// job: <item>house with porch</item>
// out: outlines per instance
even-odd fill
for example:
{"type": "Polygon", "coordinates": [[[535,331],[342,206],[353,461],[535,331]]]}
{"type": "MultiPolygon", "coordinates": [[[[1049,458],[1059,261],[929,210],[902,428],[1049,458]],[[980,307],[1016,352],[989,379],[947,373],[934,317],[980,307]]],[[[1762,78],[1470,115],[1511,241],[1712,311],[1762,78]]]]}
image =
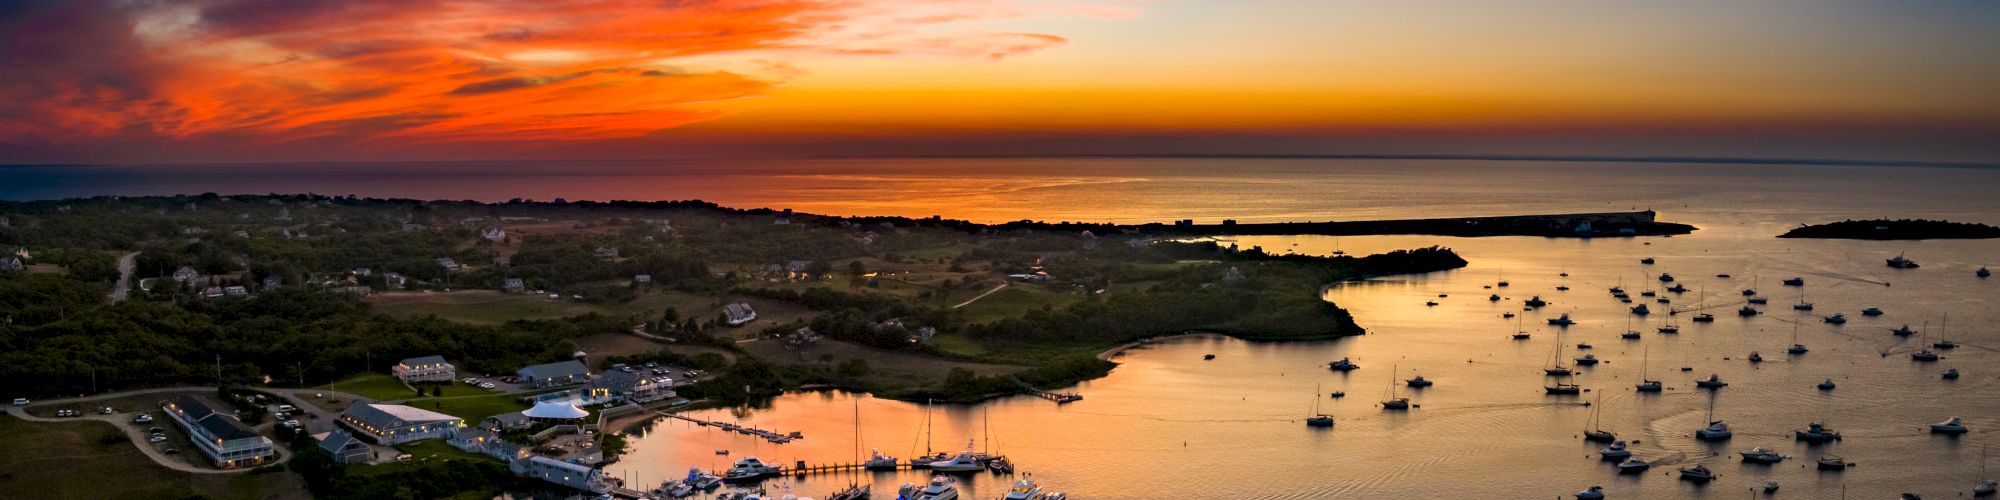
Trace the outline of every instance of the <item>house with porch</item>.
{"type": "Polygon", "coordinates": [[[332,456],[336,462],[344,465],[366,463],[372,458],[372,450],[367,443],[360,440],[344,429],[336,427],[333,431],[313,436],[318,440],[318,446],[332,456]]]}
{"type": "Polygon", "coordinates": [[[271,461],[276,457],[273,441],[249,428],[233,416],[217,412],[206,402],[190,394],[176,394],[161,402],[162,411],[187,432],[190,440],[215,466],[222,468],[251,467],[271,461]]]}
{"type": "Polygon", "coordinates": [[[439,355],[428,356],[404,359],[392,368],[392,374],[397,378],[405,382],[449,382],[455,379],[455,367],[439,355]]]}

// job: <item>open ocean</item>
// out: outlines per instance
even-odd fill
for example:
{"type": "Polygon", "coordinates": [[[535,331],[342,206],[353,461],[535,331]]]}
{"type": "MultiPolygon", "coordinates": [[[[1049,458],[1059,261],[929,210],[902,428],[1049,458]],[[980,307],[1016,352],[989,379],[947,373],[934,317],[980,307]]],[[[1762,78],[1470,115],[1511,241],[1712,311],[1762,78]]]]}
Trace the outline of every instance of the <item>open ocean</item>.
{"type": "MultiPolygon", "coordinates": [[[[1788,227],[1850,218],[1909,217],[2000,224],[2000,169],[1502,161],[1150,159],[844,159],[714,162],[673,161],[0,168],[0,198],[15,200],[104,195],[301,192],[435,199],[702,199],[738,207],[770,207],[836,215],[934,215],[988,222],[1016,220],[1119,222],[1235,219],[1248,222],[1471,216],[1652,209],[1664,220],[1698,225],[1693,235],[1662,238],[1236,237],[1236,243],[1281,252],[1362,254],[1429,245],[1453,247],[1472,263],[1467,269],[1329,287],[1325,297],[1352,311],[1369,335],[1327,342],[1255,343],[1215,337],[1183,337],[1126,353],[1110,376],[1074,387],[1087,399],[1063,406],[1029,396],[933,409],[932,448],[949,450],[980,437],[1046,486],[1082,498],[1561,498],[1596,483],[1614,498],[1742,498],[1771,479],[1780,482],[1779,498],[1893,498],[1902,491],[1955,499],[1978,483],[1982,447],[2000,440],[2000,278],[1974,278],[1980,265],[2000,265],[2000,240],[1865,241],[1776,239],[1788,227]],[[1578,320],[1562,341],[1592,343],[1604,364],[1582,370],[1583,397],[1550,397],[1540,389],[1559,334],[1543,320],[1565,312],[1578,320]],[[1679,308],[1706,306],[1715,323],[1682,325],[1680,335],[1656,334],[1668,304],[1639,319],[1605,292],[1609,286],[1662,291],[1659,273],[1672,273],[1693,292],[1660,294],[1679,308]],[[1592,402],[1602,398],[1603,424],[1657,465],[1646,474],[1621,476],[1580,438],[1592,402]],[[1933,364],[1908,359],[1911,342],[1888,331],[1905,323],[1935,336],[1949,312],[1950,337],[1964,345],[1933,364]],[[1712,398],[1691,383],[1712,372],[1732,383],[1713,396],[1716,417],[1734,426],[1735,439],[1715,445],[1693,440],[1712,398]],[[1390,414],[1375,407],[1392,385],[1419,372],[1437,385],[1409,395],[1421,408],[1390,414]],[[1790,432],[1822,420],[1847,438],[1831,447],[1797,443],[1790,432]],[[1770,467],[1742,464],[1737,451],[1767,446],[1793,458],[1770,467]],[[1674,468],[1700,461],[1722,475],[1704,486],[1675,479],[1674,468]],[[1771,299],[1765,315],[1739,319],[1743,288],[1756,288],[1771,299]],[[1974,432],[1955,438],[1928,434],[1925,423],[1961,416],[1974,432]],[[1828,451],[1861,465],[1839,473],[1814,471],[1813,460],[1828,451]],[[1339,420],[1333,429],[1308,429],[1301,423],[1315,402],[1339,420]],[[1635,394],[1642,359],[1665,393],[1635,394]],[[1778,280],[1803,276],[1811,313],[1790,310],[1802,291],[1778,280]],[[1882,259],[1906,252],[1922,269],[1890,270],[1882,259]],[[1508,339],[1516,324],[1502,313],[1523,313],[1529,340],[1508,339]],[[1364,368],[1342,375],[1323,365],[1350,356],[1364,368]],[[1538,294],[1552,305],[1524,312],[1520,302],[1538,294]],[[1794,330],[1809,354],[1786,356],[1794,330]],[[1835,326],[1820,319],[1838,311],[1853,321],[1835,326]],[[1642,339],[1620,340],[1629,318],[1642,339]],[[1948,367],[1965,373],[1955,382],[1938,377],[1948,367]],[[1831,377],[1839,389],[1821,392],[1813,385],[1831,377]],[[1860,316],[1863,307],[1881,307],[1882,317],[1860,316]],[[1743,360],[1753,350],[1768,359],[1759,365],[1743,360]]],[[[831,392],[780,397],[770,408],[698,411],[697,418],[740,420],[762,428],[803,431],[807,439],[779,446],[678,421],[651,422],[634,429],[633,452],[608,470],[648,484],[752,454],[773,462],[845,462],[873,447],[904,458],[923,451],[922,406],[831,392]],[[852,418],[858,405],[863,427],[857,443],[852,418]]],[[[766,487],[817,497],[852,482],[873,482],[878,499],[923,475],[886,473],[773,480],[766,487]]],[[[981,473],[962,483],[969,498],[996,498],[1007,480],[981,473]]]]}

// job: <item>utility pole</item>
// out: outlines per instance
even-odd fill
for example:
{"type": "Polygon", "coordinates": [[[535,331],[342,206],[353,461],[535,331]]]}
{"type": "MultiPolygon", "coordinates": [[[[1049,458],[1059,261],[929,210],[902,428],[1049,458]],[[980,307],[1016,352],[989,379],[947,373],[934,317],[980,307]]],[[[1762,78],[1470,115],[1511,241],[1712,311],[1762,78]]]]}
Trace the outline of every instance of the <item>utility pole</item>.
{"type": "Polygon", "coordinates": [[[221,359],[219,353],[215,355],[216,361],[216,370],[218,382],[222,381],[222,364],[221,359]]]}

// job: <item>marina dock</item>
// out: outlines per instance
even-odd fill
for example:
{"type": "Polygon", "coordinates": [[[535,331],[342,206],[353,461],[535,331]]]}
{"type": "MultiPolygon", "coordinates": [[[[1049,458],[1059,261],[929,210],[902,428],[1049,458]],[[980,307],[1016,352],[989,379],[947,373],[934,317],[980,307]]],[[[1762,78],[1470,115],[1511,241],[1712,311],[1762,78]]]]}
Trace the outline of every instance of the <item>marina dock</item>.
{"type": "Polygon", "coordinates": [[[678,414],[656,411],[656,414],[666,417],[688,421],[700,426],[715,427],[726,431],[761,437],[774,444],[784,444],[797,439],[805,438],[800,432],[783,433],[776,431],[767,430],[725,422],[707,421],[678,414]]]}
{"type": "Polygon", "coordinates": [[[1083,396],[1076,393],[1061,393],[1042,390],[1019,380],[1015,380],[1022,388],[1032,395],[1053,401],[1059,404],[1065,404],[1082,400],[1083,396]]]}

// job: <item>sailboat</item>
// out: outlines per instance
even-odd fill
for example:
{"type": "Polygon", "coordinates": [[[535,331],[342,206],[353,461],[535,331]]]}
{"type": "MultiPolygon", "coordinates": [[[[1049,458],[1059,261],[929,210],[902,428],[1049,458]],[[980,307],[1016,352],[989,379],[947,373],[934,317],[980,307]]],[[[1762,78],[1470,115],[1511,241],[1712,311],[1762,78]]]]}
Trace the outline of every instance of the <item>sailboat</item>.
{"type": "Polygon", "coordinates": [[[1561,361],[1562,358],[1561,353],[1563,342],[1563,333],[1560,329],[1558,332],[1558,338],[1555,344],[1555,350],[1552,358],[1553,362],[1552,366],[1544,368],[1545,375],[1553,376],[1566,376],[1573,373],[1570,367],[1564,366],[1561,361]]]}
{"type": "Polygon", "coordinates": [[[1637,340],[1641,338],[1641,334],[1639,331],[1631,329],[1631,317],[1629,314],[1626,318],[1626,331],[1620,334],[1622,339],[1631,340],[1637,340]]]}
{"type": "Polygon", "coordinates": [[[1346,255],[1345,251],[1341,249],[1340,244],[1339,238],[1335,236],[1334,240],[1335,248],[1330,255],[1337,257],[1346,255]]]}
{"type": "Polygon", "coordinates": [[[1697,310],[1703,311],[1694,316],[1691,321],[1699,323],[1708,323],[1714,321],[1714,315],[1705,312],[1705,292],[1701,290],[1697,290],[1698,298],[1698,305],[1697,310]]]}
{"type": "Polygon", "coordinates": [[[1635,387],[1638,392],[1662,392],[1663,385],[1660,381],[1651,379],[1647,377],[1648,373],[1647,369],[1649,360],[1649,347],[1642,356],[1642,368],[1641,370],[1642,382],[1635,387]]]}
{"type": "Polygon", "coordinates": [[[1519,316],[1516,316],[1517,324],[1516,332],[1512,334],[1511,338],[1515,340],[1526,340],[1530,338],[1530,334],[1523,329],[1523,318],[1519,316]]]}
{"type": "MultiPolygon", "coordinates": [[[[1925,344],[1926,333],[1918,333],[1917,350],[1911,353],[1911,358],[1913,361],[1926,362],[1932,362],[1940,359],[1940,355],[1925,344]]],[[[1948,329],[1948,313],[1945,318],[1946,323],[1940,329],[1948,329]]]]}
{"type": "MultiPolygon", "coordinates": [[[[1398,397],[1396,393],[1396,387],[1394,375],[1392,375],[1389,382],[1388,397],[1380,404],[1384,410],[1407,410],[1411,407],[1409,398],[1398,397]]],[[[1392,365],[1392,373],[1399,373],[1399,367],[1392,365]]]]}
{"type": "Polygon", "coordinates": [[[1321,386],[1317,384],[1313,396],[1313,414],[1306,419],[1306,425],[1309,427],[1331,427],[1335,424],[1333,417],[1319,412],[1319,396],[1321,386]]]}
{"type": "Polygon", "coordinates": [[[1705,441],[1718,441],[1730,439],[1734,435],[1726,423],[1713,418],[1714,407],[1717,396],[1711,393],[1706,419],[1709,425],[1696,431],[1695,436],[1699,439],[1705,441]]]}
{"type": "MultiPolygon", "coordinates": [[[[881,453],[879,449],[871,449],[871,457],[864,461],[862,466],[867,470],[895,470],[898,465],[897,458],[881,453]]],[[[858,397],[855,401],[854,413],[855,431],[855,450],[858,459],[861,440],[860,436],[861,432],[860,418],[858,404],[858,397]]]]}
{"type": "Polygon", "coordinates": [[[1677,323],[1677,311],[1670,309],[1667,324],[1661,326],[1656,329],[1657,332],[1663,334],[1675,334],[1679,333],[1679,327],[1677,323]]]}
{"type": "MultiPolygon", "coordinates": [[[[1996,491],[2000,491],[2000,484],[1991,479],[1986,479],[1973,489],[1973,497],[1988,497],[1996,495],[1996,491]]],[[[1987,477],[1986,468],[1986,446],[1982,444],[1980,477],[1987,477]]]]}
{"type": "Polygon", "coordinates": [[[1584,433],[1584,437],[1586,441],[1597,442],[1612,442],[1616,441],[1616,437],[1614,433],[1601,429],[1601,422],[1602,394],[1600,390],[1597,400],[1597,403],[1592,405],[1590,424],[1590,428],[1586,429],[1584,433]]]}
{"type": "Polygon", "coordinates": [[[1799,291],[1799,302],[1791,307],[1795,310],[1806,311],[1810,311],[1814,309],[1813,304],[1806,302],[1804,298],[1805,289],[1801,287],[1799,291]]]}
{"type": "Polygon", "coordinates": [[[1945,315],[1945,323],[1942,324],[1940,330],[1940,340],[1934,342],[1931,346],[1936,349],[1955,349],[1959,344],[1946,338],[1948,334],[1948,312],[1945,315]]]}
{"type": "Polygon", "coordinates": [[[1787,353],[1791,355],[1801,355],[1807,353],[1808,349],[1798,342],[1798,334],[1799,322],[1795,321],[1793,323],[1792,336],[1793,344],[1787,349],[1787,353]]]}

